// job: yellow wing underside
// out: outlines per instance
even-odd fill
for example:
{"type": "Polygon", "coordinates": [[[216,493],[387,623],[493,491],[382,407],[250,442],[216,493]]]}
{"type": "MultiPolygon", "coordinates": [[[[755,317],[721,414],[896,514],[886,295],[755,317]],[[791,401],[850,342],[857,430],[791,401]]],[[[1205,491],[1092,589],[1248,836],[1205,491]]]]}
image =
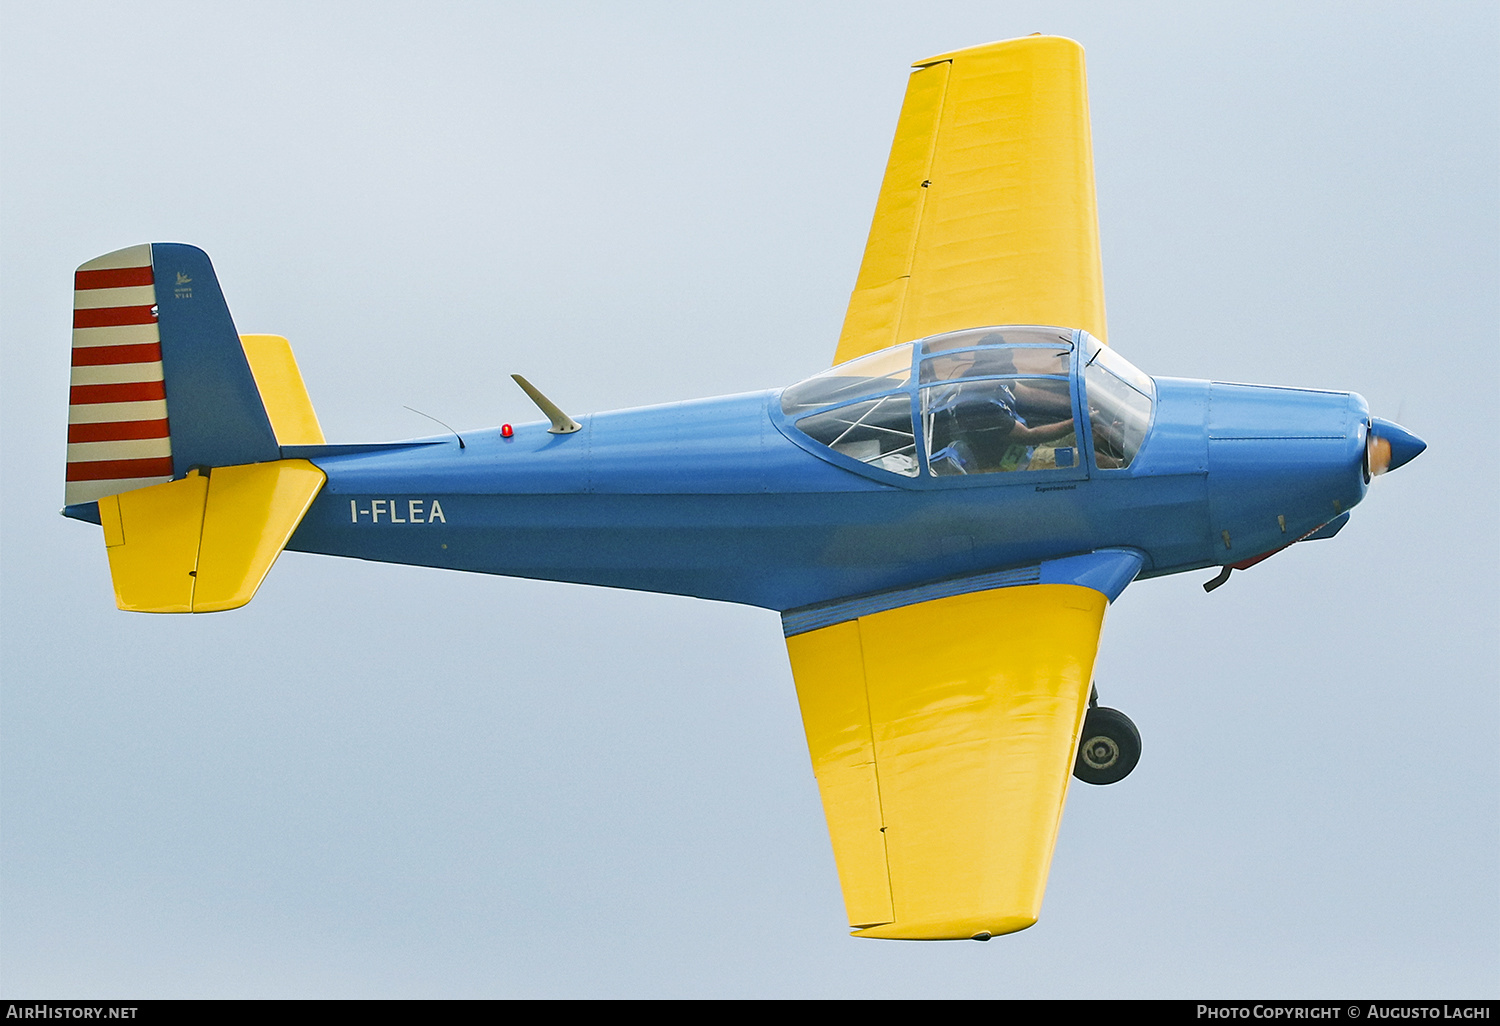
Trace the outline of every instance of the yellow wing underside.
{"type": "Polygon", "coordinates": [[[998,324],[1036,324],[1083,328],[1104,342],[1105,317],[1086,81],[1082,47],[1061,37],[1035,36],[974,47],[919,62],[910,78],[864,257],[834,360],[836,364],[898,343],[946,331],[998,324]]]}
{"type": "Polygon", "coordinates": [[[850,923],[861,936],[907,939],[956,939],[1013,932],[1032,925],[1038,916],[1087,702],[1106,600],[1099,591],[1074,585],[1031,585],[953,596],[882,612],[790,637],[787,643],[809,746],[831,836],[850,923]]]}

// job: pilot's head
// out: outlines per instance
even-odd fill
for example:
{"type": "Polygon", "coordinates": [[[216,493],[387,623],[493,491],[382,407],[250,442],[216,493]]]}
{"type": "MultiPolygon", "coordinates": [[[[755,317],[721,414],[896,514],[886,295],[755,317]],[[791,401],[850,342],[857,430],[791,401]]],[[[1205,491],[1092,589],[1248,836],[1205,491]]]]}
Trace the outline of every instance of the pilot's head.
{"type": "Polygon", "coordinates": [[[955,380],[966,376],[971,373],[975,363],[977,354],[973,351],[963,351],[941,355],[931,360],[930,365],[936,380],[955,380]]]}

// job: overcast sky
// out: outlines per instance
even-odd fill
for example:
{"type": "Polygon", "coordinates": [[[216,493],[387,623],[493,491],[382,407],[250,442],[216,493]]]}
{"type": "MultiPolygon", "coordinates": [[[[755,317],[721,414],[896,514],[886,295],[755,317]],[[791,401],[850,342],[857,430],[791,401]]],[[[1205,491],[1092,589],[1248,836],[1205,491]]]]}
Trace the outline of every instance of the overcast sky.
{"type": "Polygon", "coordinates": [[[0,992],[9,997],[957,996],[1492,996],[1500,989],[1500,770],[1495,440],[1500,262],[1500,7],[1476,4],[757,3],[753,4],[24,4],[0,3],[0,992]],[[1145,738],[1140,768],[1119,786],[1072,788],[1039,925],[995,942],[924,945],[850,939],[776,614],[709,602],[286,554],[249,608],[207,617],[151,617],[115,611],[99,529],[61,518],[72,270],[91,256],[145,241],[188,241],[210,252],[239,329],[290,337],[330,441],[371,441],[430,433],[409,404],[464,429],[536,417],[507,375],[522,372],[573,414],[787,384],[828,365],[853,283],[911,60],[1034,30],[1076,37],[1087,49],[1111,343],[1153,374],[1354,389],[1430,442],[1427,454],[1378,483],[1336,540],[1297,546],[1204,595],[1207,571],[1132,585],[1110,610],[1097,671],[1102,700],[1131,714],[1145,738]]]}

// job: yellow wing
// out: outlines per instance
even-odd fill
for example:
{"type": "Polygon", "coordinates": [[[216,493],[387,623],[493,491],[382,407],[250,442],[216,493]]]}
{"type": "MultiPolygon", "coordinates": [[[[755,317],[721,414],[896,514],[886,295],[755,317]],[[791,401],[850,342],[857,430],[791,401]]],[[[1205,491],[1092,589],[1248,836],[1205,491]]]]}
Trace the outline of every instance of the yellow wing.
{"type": "Polygon", "coordinates": [[[811,754],[829,827],[850,923],[860,936],[908,939],[959,939],[1013,932],[1034,924],[1038,915],[1084,716],[1107,598],[1094,588],[1068,584],[1037,584],[962,594],[875,613],[790,636],[787,643],[811,754]]]}
{"type": "Polygon", "coordinates": [[[833,362],[840,363],[892,345],[944,331],[997,324],[1038,324],[1082,328],[1104,341],[1105,317],[1084,56],[1079,44],[1061,37],[1034,36],[961,50],[919,62],[910,79],[864,257],[833,362]]]}

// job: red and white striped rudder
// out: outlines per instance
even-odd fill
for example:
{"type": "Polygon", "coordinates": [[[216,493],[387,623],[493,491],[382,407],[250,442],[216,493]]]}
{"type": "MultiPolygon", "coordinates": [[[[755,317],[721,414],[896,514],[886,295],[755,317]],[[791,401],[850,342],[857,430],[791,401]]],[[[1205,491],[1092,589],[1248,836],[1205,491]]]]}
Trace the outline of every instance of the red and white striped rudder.
{"type": "Polygon", "coordinates": [[[120,250],[84,263],[76,272],[75,283],[65,505],[73,505],[171,480],[173,474],[171,439],[167,413],[151,246],[147,244],[120,250]]]}

